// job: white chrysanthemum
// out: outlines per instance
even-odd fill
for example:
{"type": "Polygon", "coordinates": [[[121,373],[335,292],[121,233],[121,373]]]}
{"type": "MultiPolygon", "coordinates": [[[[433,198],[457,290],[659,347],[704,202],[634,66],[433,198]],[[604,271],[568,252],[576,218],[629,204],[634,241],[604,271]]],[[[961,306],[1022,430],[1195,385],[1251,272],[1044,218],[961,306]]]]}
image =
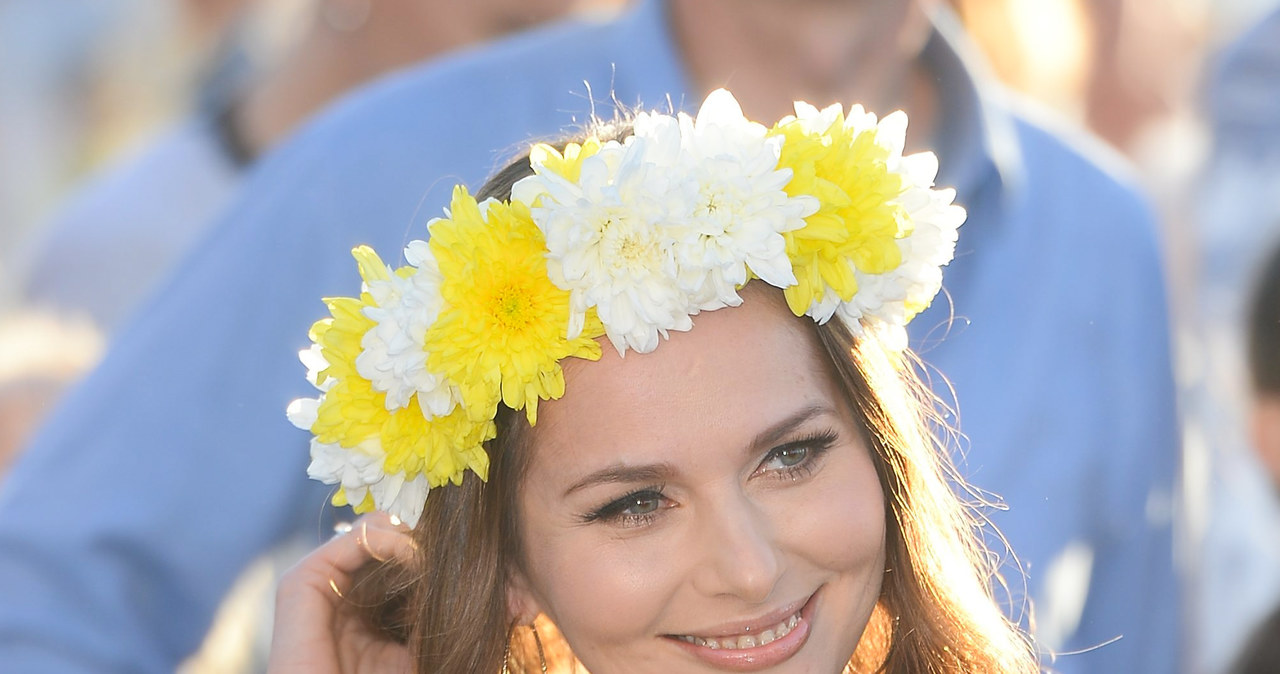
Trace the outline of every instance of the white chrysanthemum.
{"type": "Polygon", "coordinates": [[[791,170],[777,168],[783,138],[766,136],[766,127],[746,120],[736,100],[725,90],[716,90],[705,100],[695,119],[681,113],[679,120],[682,145],[681,161],[675,174],[692,194],[691,211],[673,216],[687,218],[684,236],[676,250],[682,281],[695,310],[710,310],[742,303],[735,290],[746,282],[748,269],[767,283],[781,288],[796,284],[782,233],[804,227],[804,217],[817,210],[817,200],[811,197],[789,197],[783,189],[791,178],[791,170]]]}
{"type": "Polygon", "coordinates": [[[313,438],[310,451],[311,459],[307,472],[309,477],[328,485],[338,485],[347,503],[356,506],[364,502],[371,495],[374,508],[398,517],[411,527],[416,525],[423,509],[429,488],[426,476],[420,473],[408,481],[402,472],[385,473],[384,460],[376,438],[351,449],[343,448],[337,444],[325,443],[313,438]]]}
{"type": "MultiPolygon", "coordinates": [[[[384,456],[375,438],[355,448],[347,449],[335,443],[324,443],[313,437],[310,444],[311,462],[307,470],[308,476],[325,484],[340,486],[349,503],[358,504],[363,501],[369,486],[384,478],[384,456]]],[[[292,424],[303,430],[310,430],[316,421],[318,408],[324,396],[318,399],[306,398],[296,399],[289,404],[286,414],[292,424]]]]}
{"type": "Polygon", "coordinates": [[[312,344],[309,348],[298,352],[299,359],[307,369],[306,380],[321,391],[326,391],[333,386],[335,380],[329,378],[322,384],[318,383],[319,373],[329,367],[329,363],[324,357],[320,345],[312,344]]]}
{"type": "MultiPolygon", "coordinates": [[[[320,398],[299,398],[290,402],[286,411],[287,418],[294,426],[300,429],[310,431],[316,420],[319,406],[323,399],[322,395],[320,398]]],[[[314,385],[314,378],[311,377],[309,372],[309,377],[314,385]]],[[[306,350],[300,353],[307,353],[306,350]]]]}
{"type": "Polygon", "coordinates": [[[458,395],[445,378],[428,370],[426,364],[427,354],[424,348],[426,331],[434,322],[443,305],[439,290],[441,279],[437,263],[425,241],[413,241],[405,248],[405,256],[414,272],[405,278],[388,267],[387,279],[370,281],[365,286],[377,305],[364,308],[364,314],[376,324],[364,334],[361,343],[362,351],[355,361],[357,372],[371,383],[375,390],[386,393],[386,408],[390,411],[406,407],[415,393],[424,416],[429,419],[449,414],[457,403],[458,395]]]}
{"type": "Polygon", "coordinates": [[[311,461],[307,470],[308,477],[329,485],[338,485],[349,504],[354,506],[363,503],[370,487],[387,477],[383,463],[384,459],[377,447],[377,441],[373,440],[351,449],[344,448],[335,443],[325,443],[313,438],[310,449],[311,461]]]}
{"type": "Polygon", "coordinates": [[[536,174],[520,181],[513,189],[513,197],[533,205],[532,217],[546,237],[549,277],[557,286],[570,292],[571,313],[569,337],[580,335],[588,309],[595,308],[609,338],[620,354],[629,348],[642,352],[652,351],[669,330],[688,330],[692,324],[687,295],[679,286],[673,250],[676,234],[666,214],[672,177],[646,158],[647,150],[660,154],[668,148],[651,146],[651,138],[637,138],[626,146],[608,142],[597,154],[583,160],[576,184],[534,163],[536,174]]]}
{"type": "Polygon", "coordinates": [[[376,509],[386,512],[397,517],[411,527],[415,526],[422,513],[429,490],[428,482],[426,476],[420,473],[410,480],[406,480],[404,473],[391,473],[369,486],[376,509]]]}

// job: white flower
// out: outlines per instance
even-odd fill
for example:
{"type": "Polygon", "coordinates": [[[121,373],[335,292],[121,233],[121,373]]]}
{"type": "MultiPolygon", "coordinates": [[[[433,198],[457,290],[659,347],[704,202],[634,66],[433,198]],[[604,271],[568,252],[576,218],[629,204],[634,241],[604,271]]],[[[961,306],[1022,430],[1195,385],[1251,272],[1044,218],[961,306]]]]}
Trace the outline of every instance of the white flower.
{"type": "Polygon", "coordinates": [[[549,278],[559,287],[570,292],[571,320],[568,334],[572,339],[581,333],[586,312],[594,306],[611,342],[621,355],[628,347],[643,353],[652,351],[669,330],[688,330],[692,324],[687,294],[679,287],[673,250],[677,233],[667,217],[667,203],[672,187],[671,176],[645,157],[648,152],[658,156],[667,151],[661,133],[626,144],[606,143],[599,153],[584,160],[577,184],[535,164],[536,174],[520,181],[513,189],[513,196],[532,205],[532,217],[546,237],[549,278]]]}
{"type": "Polygon", "coordinates": [[[369,487],[376,508],[397,517],[411,527],[415,527],[424,508],[429,488],[426,476],[420,473],[410,480],[406,480],[403,473],[391,473],[369,487]]]}
{"type": "Polygon", "coordinates": [[[675,216],[686,220],[686,231],[676,250],[682,281],[695,310],[710,310],[742,303],[735,290],[747,281],[747,269],[775,287],[786,287],[796,283],[782,233],[804,227],[804,217],[816,211],[819,204],[811,197],[790,198],[783,189],[791,178],[791,170],[777,168],[783,138],[767,138],[765,127],[747,120],[733,96],[723,89],[710,94],[694,119],[682,113],[679,118],[683,158],[676,173],[681,184],[693,190],[692,210],[675,216]]]}
{"type": "Polygon", "coordinates": [[[357,372],[371,383],[374,389],[386,393],[386,408],[391,411],[407,406],[415,393],[422,412],[429,419],[450,414],[460,397],[445,378],[428,370],[426,365],[425,334],[440,312],[443,302],[439,290],[441,279],[437,263],[425,241],[413,241],[405,249],[406,258],[414,272],[405,278],[389,268],[386,280],[375,280],[365,284],[377,305],[364,308],[364,314],[377,324],[366,332],[361,342],[363,349],[355,361],[357,372]]]}
{"type": "Polygon", "coordinates": [[[299,351],[299,359],[307,369],[306,377],[309,383],[322,391],[327,391],[334,383],[333,379],[328,377],[323,384],[317,382],[319,373],[329,367],[329,363],[324,357],[320,345],[312,344],[308,349],[299,351]]]}
{"type": "Polygon", "coordinates": [[[354,448],[344,448],[335,443],[324,443],[313,437],[310,448],[311,461],[307,470],[308,476],[325,484],[339,485],[350,504],[357,505],[363,501],[370,486],[386,478],[384,458],[377,440],[368,441],[354,448]]]}
{"type": "Polygon", "coordinates": [[[287,407],[286,414],[289,421],[296,427],[303,430],[311,430],[317,419],[318,409],[324,397],[318,398],[301,398],[291,401],[287,407]]]}

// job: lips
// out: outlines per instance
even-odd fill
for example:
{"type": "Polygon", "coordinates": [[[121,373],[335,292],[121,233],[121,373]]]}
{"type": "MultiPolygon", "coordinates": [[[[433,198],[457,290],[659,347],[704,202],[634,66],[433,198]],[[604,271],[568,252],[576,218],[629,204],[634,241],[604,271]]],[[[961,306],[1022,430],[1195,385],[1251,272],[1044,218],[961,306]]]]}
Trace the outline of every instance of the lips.
{"type": "Polygon", "coordinates": [[[788,618],[756,634],[746,634],[716,638],[708,638],[684,635],[677,637],[683,641],[716,650],[748,649],[766,645],[791,633],[801,619],[798,611],[788,618]]]}
{"type": "Polygon", "coordinates": [[[667,635],[671,640],[692,656],[716,668],[734,671],[756,671],[769,668],[789,659],[807,642],[813,617],[816,592],[803,600],[795,602],[755,619],[726,624],[694,634],[667,635]]]}

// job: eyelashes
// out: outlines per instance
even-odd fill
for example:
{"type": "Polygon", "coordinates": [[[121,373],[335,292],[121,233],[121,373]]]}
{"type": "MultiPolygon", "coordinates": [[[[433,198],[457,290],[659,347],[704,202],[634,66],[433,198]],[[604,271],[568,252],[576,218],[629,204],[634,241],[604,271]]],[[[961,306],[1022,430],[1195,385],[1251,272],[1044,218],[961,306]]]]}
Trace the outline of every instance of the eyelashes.
{"type": "Polygon", "coordinates": [[[795,481],[811,475],[820,465],[820,459],[835,445],[839,438],[838,433],[834,430],[825,430],[810,434],[774,448],[765,457],[753,475],[761,475],[773,470],[772,477],[795,481]]]}
{"type": "Polygon", "coordinates": [[[639,526],[652,521],[663,506],[665,499],[663,492],[665,485],[652,485],[630,492],[622,497],[612,501],[585,515],[581,518],[584,523],[603,521],[619,523],[628,526],[639,526]]]}
{"type": "MultiPolygon", "coordinates": [[[[765,456],[752,474],[752,478],[757,478],[795,482],[812,475],[822,464],[822,459],[839,440],[839,433],[834,428],[811,433],[773,448],[765,456]]],[[[580,516],[580,521],[584,523],[600,522],[626,528],[649,525],[666,509],[673,505],[664,492],[665,484],[653,484],[632,491],[580,516]]]]}

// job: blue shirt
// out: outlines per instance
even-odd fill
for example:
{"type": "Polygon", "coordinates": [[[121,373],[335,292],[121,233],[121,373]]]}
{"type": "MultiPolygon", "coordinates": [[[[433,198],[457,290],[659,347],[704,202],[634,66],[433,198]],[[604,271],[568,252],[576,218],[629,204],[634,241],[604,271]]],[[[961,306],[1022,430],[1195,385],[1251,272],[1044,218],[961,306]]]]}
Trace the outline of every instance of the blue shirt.
{"type": "MultiPolygon", "coordinates": [[[[663,4],[648,1],[614,22],[564,24],[457,56],[390,80],[342,104],[260,165],[235,206],[116,343],[101,367],[68,399],[13,470],[0,495],[0,646],[16,671],[167,670],[198,645],[218,601],[239,570],[261,550],[300,529],[315,530],[327,490],[304,479],[307,440],[281,414],[289,399],[310,394],[295,353],[307,345],[307,327],[325,312],[320,297],[350,294],[359,281],[348,250],[362,242],[386,253],[424,235],[426,220],[440,213],[454,182],[477,186],[533,137],[552,135],[595,112],[608,117],[612,95],[622,104],[697,104],[666,27],[663,4]]],[[[1064,623],[1060,647],[1074,650],[1124,636],[1118,643],[1056,663],[1060,671],[1171,672],[1177,651],[1178,589],[1172,566],[1168,502],[1177,456],[1164,297],[1151,214],[1133,191],[1077,147],[1028,120],[976,81],[950,41],[937,35],[923,54],[941,82],[941,183],[957,185],[970,216],[945,282],[953,302],[942,299],[913,323],[916,347],[951,380],[960,402],[960,426],[972,445],[961,467],[980,486],[1003,495],[1009,510],[992,515],[1030,571],[1031,594],[1052,604],[1045,573],[1065,551],[1093,555],[1080,625],[1064,623]]]]}

